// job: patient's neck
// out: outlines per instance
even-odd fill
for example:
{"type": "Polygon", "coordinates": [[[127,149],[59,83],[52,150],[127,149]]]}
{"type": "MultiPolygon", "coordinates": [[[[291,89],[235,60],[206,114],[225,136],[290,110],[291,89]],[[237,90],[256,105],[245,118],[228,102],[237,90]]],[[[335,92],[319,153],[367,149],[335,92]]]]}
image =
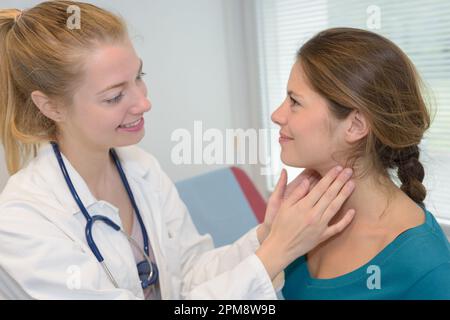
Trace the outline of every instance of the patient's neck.
{"type": "Polygon", "coordinates": [[[341,219],[349,209],[356,209],[356,214],[349,229],[356,228],[359,226],[380,226],[389,219],[388,209],[400,191],[398,187],[387,177],[383,176],[380,174],[369,173],[358,178],[358,172],[355,172],[352,179],[355,183],[355,188],[352,194],[343,205],[341,209],[331,221],[330,223],[333,224],[341,219]]]}

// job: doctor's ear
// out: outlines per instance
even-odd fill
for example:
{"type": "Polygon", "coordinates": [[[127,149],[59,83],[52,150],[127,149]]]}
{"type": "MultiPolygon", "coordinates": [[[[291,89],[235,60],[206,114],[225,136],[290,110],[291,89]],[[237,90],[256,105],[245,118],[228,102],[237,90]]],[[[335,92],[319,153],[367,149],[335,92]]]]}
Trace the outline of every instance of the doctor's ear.
{"type": "Polygon", "coordinates": [[[369,124],[365,116],[361,112],[357,110],[353,110],[348,116],[346,120],[348,124],[346,128],[345,134],[345,138],[348,143],[353,143],[364,138],[369,132],[369,124]]]}
{"type": "Polygon", "coordinates": [[[65,115],[64,110],[45,94],[40,91],[36,90],[31,93],[31,98],[36,106],[41,112],[43,114],[48,118],[56,122],[61,122],[64,118],[65,115]]]}

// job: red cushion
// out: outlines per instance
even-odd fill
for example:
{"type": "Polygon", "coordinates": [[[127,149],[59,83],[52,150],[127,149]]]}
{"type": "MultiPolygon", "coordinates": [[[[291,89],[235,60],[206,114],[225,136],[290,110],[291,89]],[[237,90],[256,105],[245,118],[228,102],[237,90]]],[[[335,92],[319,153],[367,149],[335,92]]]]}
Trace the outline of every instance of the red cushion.
{"type": "Polygon", "coordinates": [[[261,223],[264,219],[266,207],[266,202],[261,195],[247,175],[242,169],[235,167],[230,167],[243,192],[258,221],[261,223]]]}

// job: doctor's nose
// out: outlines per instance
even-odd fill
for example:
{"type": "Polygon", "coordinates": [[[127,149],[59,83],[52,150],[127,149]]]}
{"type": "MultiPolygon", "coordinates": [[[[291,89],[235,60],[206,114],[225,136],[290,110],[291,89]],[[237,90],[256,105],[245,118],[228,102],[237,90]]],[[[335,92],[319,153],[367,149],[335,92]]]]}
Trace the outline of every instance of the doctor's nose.
{"type": "Polygon", "coordinates": [[[142,108],[144,111],[142,112],[147,112],[151,110],[152,106],[151,102],[148,97],[145,96],[143,99],[142,104],[142,108]]]}
{"type": "Polygon", "coordinates": [[[141,114],[147,112],[151,109],[152,105],[146,93],[138,93],[136,97],[136,100],[132,108],[131,112],[137,114],[141,114]]]}

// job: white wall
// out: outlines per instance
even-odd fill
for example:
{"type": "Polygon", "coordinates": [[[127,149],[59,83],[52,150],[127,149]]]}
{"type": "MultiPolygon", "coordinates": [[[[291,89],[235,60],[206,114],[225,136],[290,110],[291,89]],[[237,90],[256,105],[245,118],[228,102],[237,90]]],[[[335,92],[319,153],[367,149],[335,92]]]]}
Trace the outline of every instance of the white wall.
{"type": "MultiPolygon", "coordinates": [[[[204,129],[213,128],[221,129],[259,127],[258,115],[255,111],[258,104],[257,79],[255,74],[256,58],[251,57],[253,35],[244,30],[244,23],[249,23],[244,17],[245,1],[237,0],[161,0],[105,1],[97,0],[89,2],[121,14],[128,23],[131,35],[138,53],[144,61],[144,70],[153,108],[146,117],[146,135],[140,145],[158,158],[162,166],[173,180],[179,180],[215,169],[218,166],[196,165],[174,165],[170,158],[170,152],[175,143],[170,140],[171,134],[176,128],[185,128],[192,132],[194,120],[202,120],[204,129]]],[[[26,0],[0,0],[0,7],[26,8],[41,2],[26,0]]],[[[247,165],[243,167],[256,182],[261,192],[264,188],[264,178],[258,174],[259,167],[247,165]]],[[[0,190],[4,186],[7,176],[2,153],[0,167],[0,190]]]]}

